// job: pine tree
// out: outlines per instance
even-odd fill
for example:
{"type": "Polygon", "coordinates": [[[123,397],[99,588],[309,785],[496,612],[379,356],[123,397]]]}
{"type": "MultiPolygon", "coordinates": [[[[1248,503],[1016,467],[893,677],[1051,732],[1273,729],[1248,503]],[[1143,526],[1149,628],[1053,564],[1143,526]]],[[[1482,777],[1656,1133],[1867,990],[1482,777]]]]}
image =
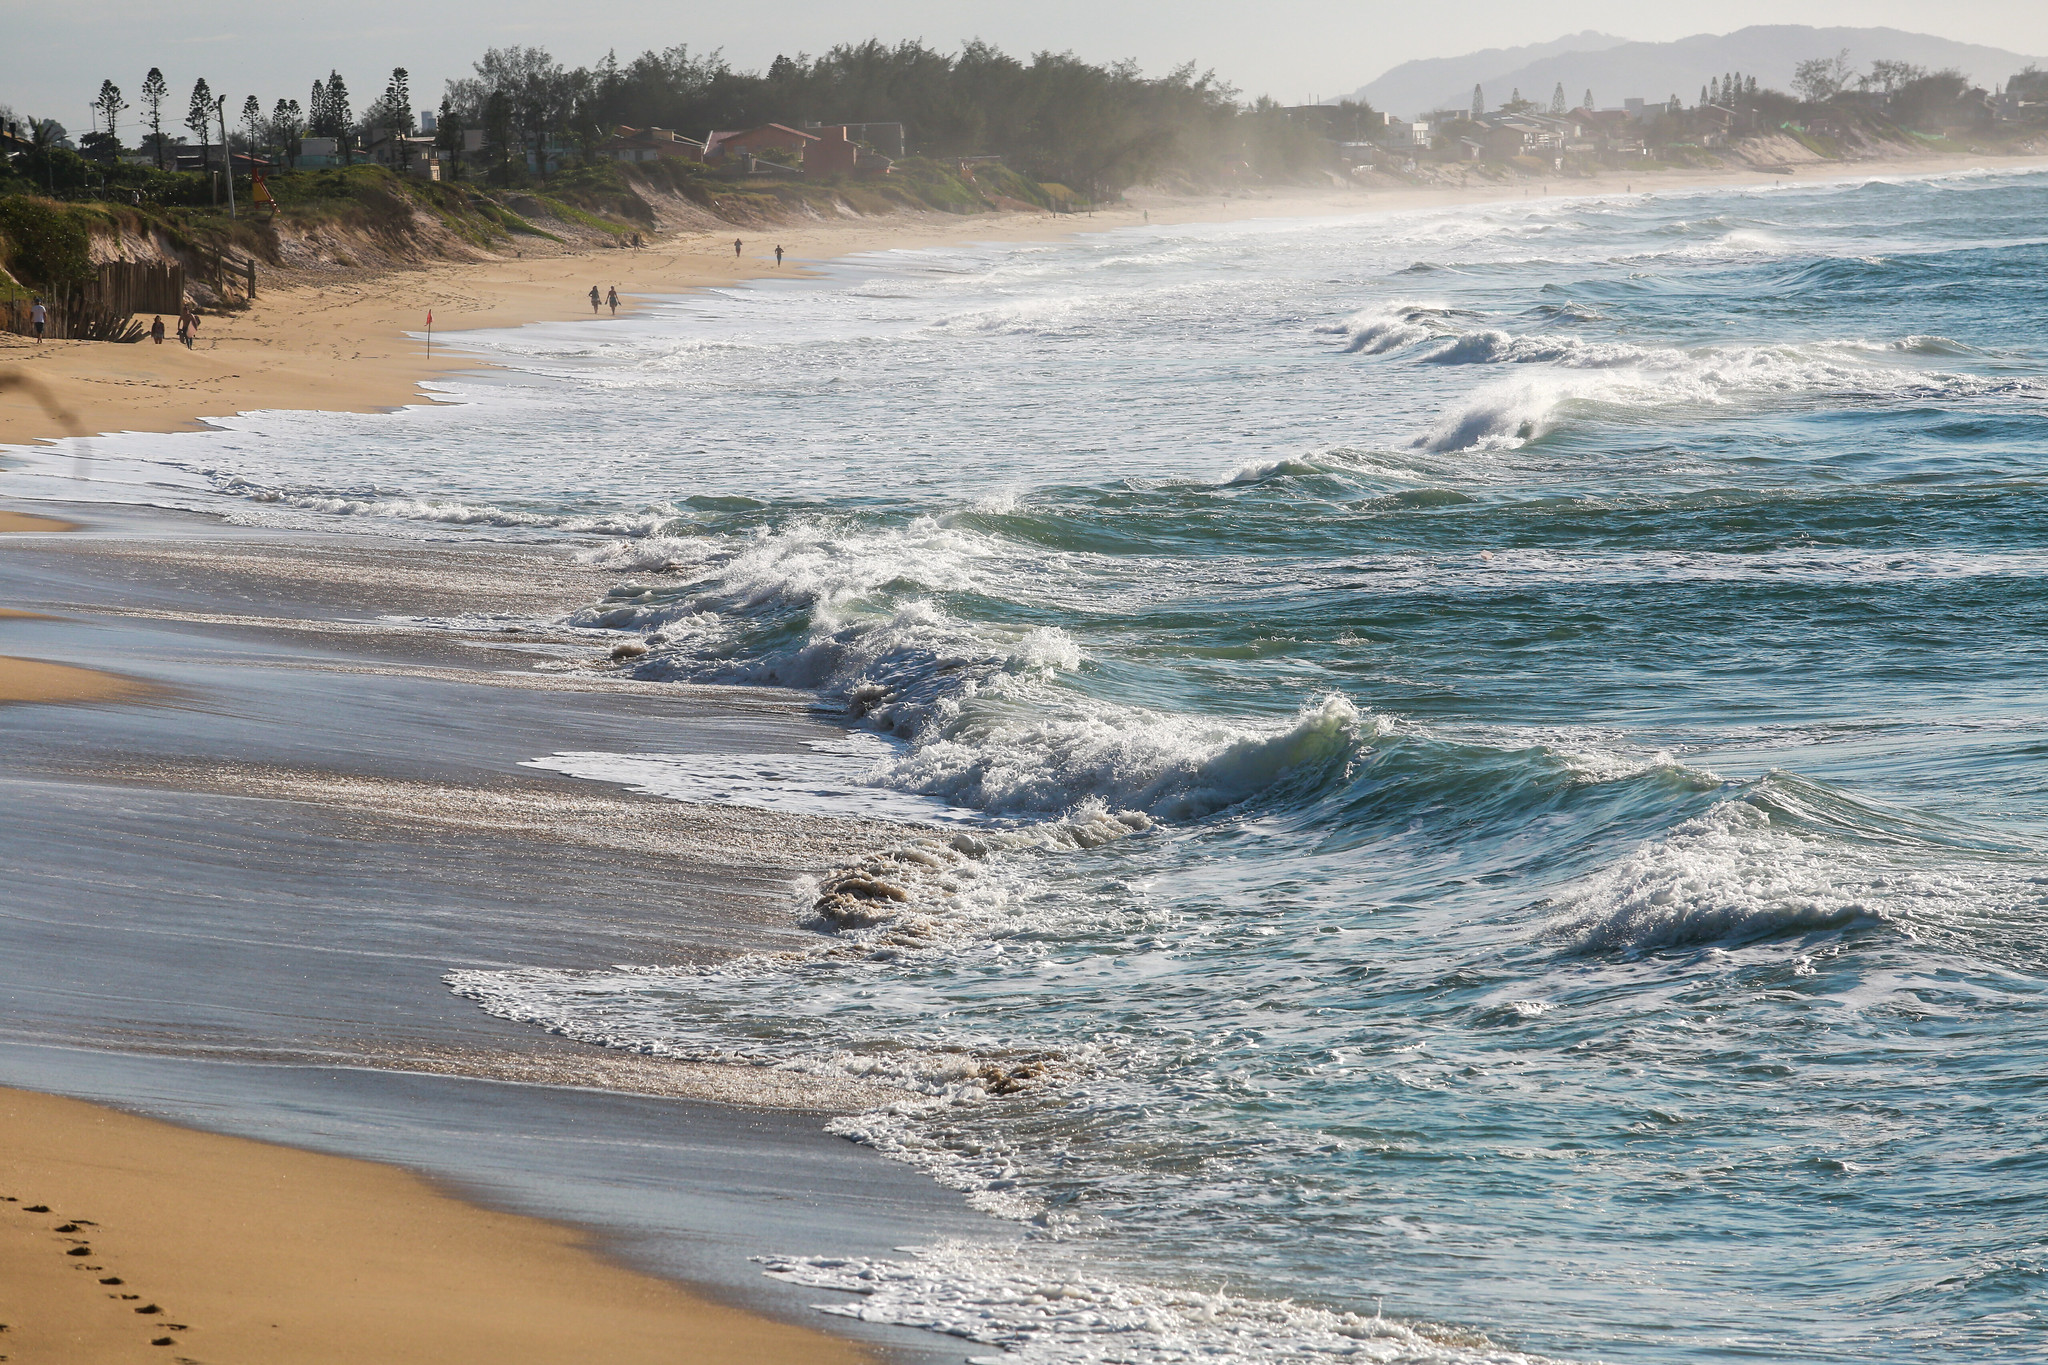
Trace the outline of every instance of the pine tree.
{"type": "Polygon", "coordinates": [[[1553,116],[1560,116],[1567,113],[1566,98],[1561,81],[1556,84],[1551,101],[1549,111],[1553,116]]]}
{"type": "Polygon", "coordinates": [[[345,166],[352,163],[350,137],[353,115],[350,107],[348,90],[342,77],[332,69],[327,83],[325,97],[327,124],[332,131],[325,135],[336,137],[345,166]]]}
{"type": "Polygon", "coordinates": [[[240,113],[247,133],[249,154],[252,158],[257,154],[260,138],[262,112],[259,100],[253,94],[246,97],[240,113]]]}
{"type": "Polygon", "coordinates": [[[1484,117],[1485,109],[1482,85],[1475,84],[1473,95],[1471,111],[1471,117],[1474,122],[1479,121],[1484,117]]]}
{"type": "Polygon", "coordinates": [[[1710,96],[1708,87],[1702,87],[1699,104],[1704,107],[1713,102],[1710,96]]]}
{"type": "Polygon", "coordinates": [[[1595,109],[1593,94],[1589,87],[1585,92],[1584,97],[1584,101],[1582,106],[1590,112],[1595,109]]]}
{"type": "Polygon", "coordinates": [[[403,68],[395,68],[384,94],[365,111],[365,122],[374,130],[393,130],[398,136],[411,136],[414,125],[414,116],[410,100],[408,72],[403,68]]]}
{"type": "Polygon", "coordinates": [[[93,104],[103,124],[103,131],[110,140],[113,150],[118,153],[119,145],[117,123],[119,113],[129,107],[120,90],[110,79],[105,79],[93,104]]]}
{"type": "Polygon", "coordinates": [[[146,121],[151,130],[157,166],[159,170],[163,169],[163,139],[161,119],[163,103],[168,96],[167,84],[159,68],[152,67],[145,77],[140,90],[146,121]]]}
{"type": "Polygon", "coordinates": [[[196,134],[199,139],[203,166],[210,166],[209,139],[211,120],[214,110],[214,100],[208,82],[202,77],[196,83],[190,96],[185,126],[196,134]]]}
{"type": "Polygon", "coordinates": [[[297,102],[279,98],[273,109],[271,119],[271,133],[287,163],[288,167],[295,168],[304,125],[300,107],[297,102]]]}

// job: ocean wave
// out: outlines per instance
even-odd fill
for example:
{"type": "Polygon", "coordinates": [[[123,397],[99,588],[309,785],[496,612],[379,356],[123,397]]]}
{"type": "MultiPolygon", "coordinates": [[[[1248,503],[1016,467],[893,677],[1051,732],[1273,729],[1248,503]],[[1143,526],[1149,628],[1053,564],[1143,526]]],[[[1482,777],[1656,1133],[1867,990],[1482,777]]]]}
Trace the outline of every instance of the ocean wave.
{"type": "Polygon", "coordinates": [[[1408,348],[1442,335],[1455,313],[1448,305],[1426,301],[1396,300],[1358,313],[1341,323],[1319,327],[1316,331],[1345,337],[1343,351],[1348,354],[1380,355],[1408,348]]]}
{"type": "MultiPolygon", "coordinates": [[[[1056,709],[1039,707],[1043,690],[1032,689],[1021,711],[994,727],[964,699],[950,700],[933,733],[888,771],[891,784],[942,796],[963,805],[1004,814],[1067,809],[1089,799],[1171,821],[1198,819],[1286,784],[1314,787],[1339,779],[1371,730],[1370,721],[1347,699],[1334,694],[1307,705],[1290,725],[1271,727],[1115,706],[1076,698],[1056,709]]],[[[1009,701],[999,683],[988,694],[1009,701]]]]}
{"type": "Polygon", "coordinates": [[[999,600],[1049,568],[990,536],[922,518],[908,527],[856,529],[809,520],[706,552],[697,580],[674,588],[630,584],[567,619],[570,626],[643,632],[649,649],[630,666],[637,678],[793,686],[823,693],[873,729],[908,742],[908,753],[877,775],[887,785],[1003,816],[1054,815],[1090,802],[1168,820],[1196,819],[1291,781],[1314,784],[1337,776],[1370,726],[1356,706],[1336,694],[1312,702],[1291,722],[1220,719],[1164,712],[1097,699],[1062,682],[1087,662],[1072,637],[1060,627],[978,623],[949,613],[941,599],[964,592],[999,600]]]}
{"type": "Polygon", "coordinates": [[[1559,895],[1546,933],[1572,950],[1585,952],[1646,951],[1704,943],[1743,942],[1865,925],[1884,926],[1922,938],[2005,917],[2035,900],[2029,850],[1960,822],[1860,801],[1795,775],[1775,772],[1751,783],[1741,795],[1724,799],[1559,895]],[[2023,874],[2003,860],[2027,858],[2023,874]]]}
{"type": "Polygon", "coordinates": [[[1565,404],[1600,404],[1639,413],[1680,404],[1703,406],[1821,396],[1839,402],[1914,401],[1936,403],[2005,398],[2038,399],[2048,388],[2036,379],[1921,369],[1866,360],[1864,354],[1940,354],[1929,338],[1909,338],[1897,343],[1833,340],[1802,344],[1713,346],[1692,349],[1589,342],[1569,337],[1520,337],[1497,331],[1467,333],[1421,359],[1439,364],[1515,364],[1528,372],[1477,389],[1414,442],[1416,448],[1440,452],[1520,446],[1553,430],[1565,404]]]}
{"type": "Polygon", "coordinates": [[[1294,457],[1284,457],[1278,459],[1249,462],[1235,469],[1219,486],[1226,487],[1250,486],[1283,477],[1316,475],[1325,472],[1312,462],[1294,457]]]}

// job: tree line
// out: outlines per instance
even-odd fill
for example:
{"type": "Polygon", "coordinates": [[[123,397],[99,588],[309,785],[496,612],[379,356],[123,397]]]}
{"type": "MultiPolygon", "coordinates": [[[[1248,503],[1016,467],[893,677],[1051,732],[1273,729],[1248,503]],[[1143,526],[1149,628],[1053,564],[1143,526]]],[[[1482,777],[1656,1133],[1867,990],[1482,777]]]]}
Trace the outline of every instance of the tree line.
{"type": "MultiPolygon", "coordinates": [[[[491,48],[474,64],[473,75],[450,81],[438,107],[437,142],[464,173],[521,179],[529,166],[552,167],[591,159],[597,145],[619,125],[670,127],[691,136],[764,123],[903,123],[913,156],[996,155],[1027,175],[1093,193],[1114,192],[1138,181],[1176,173],[1205,182],[1230,173],[1293,173],[1319,161],[1317,134],[1268,100],[1242,105],[1235,89],[1190,64],[1150,78],[1133,63],[1094,64],[1067,53],[1042,52],[1023,60],[976,40],[951,53],[916,42],[870,42],[834,46],[821,55],[777,56],[764,72],[737,70],[719,52],[697,53],[680,45],[572,69],[538,47],[491,48]],[[480,140],[483,152],[464,166],[465,154],[480,140]]],[[[126,152],[122,129],[138,129],[137,150],[168,167],[184,132],[211,165],[221,147],[263,152],[294,165],[308,137],[334,138],[336,155],[347,161],[387,131],[413,136],[420,123],[406,68],[394,68],[381,93],[360,108],[339,71],[312,82],[306,102],[280,98],[266,111],[252,94],[238,104],[200,78],[181,102],[158,68],[148,70],[133,105],[110,78],[93,103],[97,128],[79,143],[86,157],[107,161],[126,152]]]]}

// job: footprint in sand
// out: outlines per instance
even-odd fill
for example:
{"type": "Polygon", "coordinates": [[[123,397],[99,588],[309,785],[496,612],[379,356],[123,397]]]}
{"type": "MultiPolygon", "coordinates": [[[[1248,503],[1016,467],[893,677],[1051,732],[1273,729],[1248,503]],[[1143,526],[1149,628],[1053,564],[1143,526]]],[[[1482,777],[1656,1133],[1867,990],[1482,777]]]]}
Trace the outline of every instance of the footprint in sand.
{"type": "Polygon", "coordinates": [[[46,1213],[50,1211],[47,1205],[38,1204],[26,1206],[24,1211],[35,1213],[46,1213]]]}

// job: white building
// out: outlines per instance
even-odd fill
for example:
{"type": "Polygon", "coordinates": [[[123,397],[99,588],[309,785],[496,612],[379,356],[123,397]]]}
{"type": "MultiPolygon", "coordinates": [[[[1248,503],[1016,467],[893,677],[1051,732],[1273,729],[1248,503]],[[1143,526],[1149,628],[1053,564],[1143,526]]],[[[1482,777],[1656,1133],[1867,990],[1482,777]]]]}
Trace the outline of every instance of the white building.
{"type": "Polygon", "coordinates": [[[1385,130],[1381,140],[1382,144],[1390,149],[1411,150],[1427,150],[1431,145],[1431,125],[1426,122],[1408,122],[1392,115],[1383,115],[1385,130]]]}

